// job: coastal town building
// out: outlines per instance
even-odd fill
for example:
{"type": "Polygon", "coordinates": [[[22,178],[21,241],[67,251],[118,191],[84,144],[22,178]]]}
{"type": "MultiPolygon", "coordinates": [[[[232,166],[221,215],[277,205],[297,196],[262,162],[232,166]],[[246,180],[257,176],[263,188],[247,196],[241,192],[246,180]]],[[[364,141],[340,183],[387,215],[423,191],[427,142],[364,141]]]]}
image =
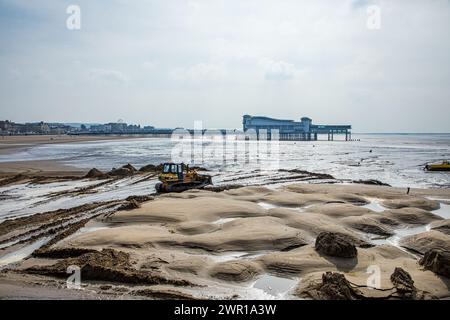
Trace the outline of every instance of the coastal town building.
{"type": "Polygon", "coordinates": [[[301,121],[278,119],[262,116],[243,115],[243,128],[244,132],[254,131],[258,137],[261,134],[267,134],[269,139],[276,129],[280,140],[317,140],[319,134],[328,134],[328,140],[334,140],[334,134],[345,134],[345,140],[347,141],[351,139],[351,125],[323,125],[313,124],[311,119],[307,117],[303,117],[299,120],[301,121]]]}
{"type": "Polygon", "coordinates": [[[140,125],[132,124],[128,125],[127,123],[122,122],[102,124],[94,124],[90,125],[86,124],[75,124],[53,123],[38,122],[32,123],[17,123],[7,120],[0,120],[0,135],[35,135],[54,134],[58,135],[65,134],[122,134],[145,133],[154,130],[154,126],[145,126],[143,129],[140,125]]]}
{"type": "Polygon", "coordinates": [[[7,120],[0,120],[0,133],[3,135],[27,134],[50,134],[57,131],[57,130],[60,127],[56,125],[51,125],[47,123],[42,122],[28,123],[21,124],[17,123],[7,120]]]}

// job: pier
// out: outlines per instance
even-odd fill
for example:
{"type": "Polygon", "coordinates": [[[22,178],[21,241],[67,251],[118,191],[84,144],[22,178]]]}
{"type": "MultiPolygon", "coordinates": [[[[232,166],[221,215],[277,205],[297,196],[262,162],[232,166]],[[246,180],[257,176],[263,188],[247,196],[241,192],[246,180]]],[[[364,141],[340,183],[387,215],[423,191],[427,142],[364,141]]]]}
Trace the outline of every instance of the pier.
{"type": "Polygon", "coordinates": [[[333,141],[335,135],[345,135],[345,141],[351,140],[351,125],[325,125],[313,124],[311,119],[307,117],[303,117],[300,121],[277,119],[261,116],[257,116],[243,115],[243,129],[245,133],[249,130],[254,130],[259,137],[260,134],[266,134],[270,139],[272,130],[278,130],[279,140],[286,141],[314,141],[318,140],[318,136],[326,134],[328,138],[328,141],[333,141]]]}

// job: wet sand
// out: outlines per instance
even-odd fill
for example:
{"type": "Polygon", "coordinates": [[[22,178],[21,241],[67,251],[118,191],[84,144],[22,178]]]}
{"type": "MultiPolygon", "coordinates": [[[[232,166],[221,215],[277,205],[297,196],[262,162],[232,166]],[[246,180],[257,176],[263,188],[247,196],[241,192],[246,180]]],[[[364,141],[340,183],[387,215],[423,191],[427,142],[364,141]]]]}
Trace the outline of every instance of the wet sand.
{"type": "Polygon", "coordinates": [[[80,142],[100,141],[111,140],[124,139],[128,139],[139,138],[134,136],[130,136],[122,135],[124,136],[114,135],[109,136],[91,135],[45,135],[28,135],[24,136],[0,136],[0,154],[8,154],[31,147],[38,145],[45,144],[69,143],[80,142]]]}
{"type": "MultiPolygon", "coordinates": [[[[27,259],[7,267],[0,276],[0,297],[7,297],[11,278],[20,277],[23,285],[39,284],[52,287],[54,281],[67,278],[66,268],[70,265],[81,266],[84,288],[115,299],[123,297],[192,299],[196,298],[255,299],[281,299],[318,298],[312,294],[327,271],[343,273],[348,281],[359,286],[364,298],[393,298],[392,274],[398,266],[410,275],[416,288],[426,299],[450,297],[450,279],[425,268],[418,261],[430,249],[450,250],[450,236],[444,231],[450,214],[441,209],[450,199],[450,189],[412,189],[408,196],[403,189],[355,184],[290,184],[279,188],[243,187],[219,192],[196,190],[175,194],[155,195],[151,198],[140,198],[137,205],[122,209],[128,200],[98,204],[73,210],[37,215],[7,224],[0,224],[0,240],[21,239],[21,235],[58,220],[78,215],[82,221],[69,230],[62,228],[49,233],[57,235],[27,259]],[[345,236],[356,248],[357,255],[352,258],[329,256],[319,252],[315,246],[316,237],[323,232],[335,233],[345,236]],[[368,270],[375,267],[380,271],[380,290],[365,288],[369,275],[368,270]]],[[[65,289],[63,297],[78,299],[79,292],[65,289]]],[[[12,252],[10,247],[2,250],[12,252]]]]}
{"type": "Polygon", "coordinates": [[[36,160],[32,161],[24,161],[4,162],[0,162],[0,177],[5,177],[17,174],[22,174],[30,176],[37,175],[57,176],[66,175],[82,176],[82,175],[86,174],[87,170],[81,170],[75,167],[63,164],[55,160],[36,160]]]}
{"type": "MultiPolygon", "coordinates": [[[[133,139],[140,138],[137,136],[94,136],[88,135],[84,136],[66,135],[29,135],[27,136],[0,136],[0,155],[7,155],[22,151],[40,145],[53,144],[89,142],[115,140],[122,139],[133,139]]],[[[0,177],[10,176],[16,174],[56,176],[59,175],[71,175],[78,176],[83,175],[88,171],[67,165],[55,160],[33,160],[31,161],[22,161],[0,162],[0,177]]]]}

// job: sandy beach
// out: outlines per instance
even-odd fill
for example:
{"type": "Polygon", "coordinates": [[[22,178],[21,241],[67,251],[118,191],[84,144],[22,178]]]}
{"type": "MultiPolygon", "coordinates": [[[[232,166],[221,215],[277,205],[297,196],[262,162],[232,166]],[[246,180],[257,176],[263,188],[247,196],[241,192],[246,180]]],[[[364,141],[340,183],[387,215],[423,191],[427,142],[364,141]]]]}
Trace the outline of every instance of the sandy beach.
{"type": "Polygon", "coordinates": [[[121,139],[128,139],[131,137],[125,136],[106,136],[88,135],[84,136],[74,135],[26,135],[20,136],[14,135],[16,136],[0,136],[0,154],[7,154],[15,152],[19,150],[29,148],[38,145],[45,144],[68,143],[80,142],[99,141],[121,139]]]}
{"type": "MultiPolygon", "coordinates": [[[[336,298],[359,299],[442,299],[450,297],[450,280],[443,266],[424,264],[423,259],[433,250],[449,251],[450,239],[448,230],[450,195],[449,189],[412,189],[408,195],[403,188],[357,184],[316,184],[294,183],[277,187],[252,186],[205,190],[195,190],[171,194],[158,194],[92,203],[68,209],[44,212],[0,222],[0,262],[4,263],[0,277],[0,298],[22,298],[51,297],[57,294],[64,298],[81,299],[96,296],[111,299],[218,299],[332,299],[336,298]],[[81,268],[82,290],[66,289],[67,268],[74,265],[81,268]],[[326,272],[333,272],[330,282],[336,274],[346,277],[329,293],[326,272]],[[375,289],[367,287],[371,269],[379,271],[379,286],[375,289]],[[46,239],[23,259],[17,260],[17,252],[26,251],[38,239],[46,239]],[[398,286],[398,276],[406,288],[398,286]],[[46,288],[38,292],[37,287],[46,288]]],[[[89,186],[48,195],[47,201],[89,193],[100,193],[104,187],[127,178],[91,180],[89,186]]],[[[154,177],[154,172],[135,173],[133,182],[154,177]]]]}
{"type": "MultiPolygon", "coordinates": [[[[71,143],[90,142],[101,141],[135,139],[140,138],[135,136],[107,135],[109,136],[93,135],[80,136],[76,135],[30,135],[26,136],[0,136],[0,155],[7,155],[16,153],[40,145],[64,144],[71,143]]],[[[55,160],[32,160],[30,161],[10,161],[0,162],[0,176],[8,176],[16,174],[35,175],[45,175],[49,176],[66,175],[80,176],[85,174],[87,170],[81,170],[73,166],[67,165],[55,160]]]]}

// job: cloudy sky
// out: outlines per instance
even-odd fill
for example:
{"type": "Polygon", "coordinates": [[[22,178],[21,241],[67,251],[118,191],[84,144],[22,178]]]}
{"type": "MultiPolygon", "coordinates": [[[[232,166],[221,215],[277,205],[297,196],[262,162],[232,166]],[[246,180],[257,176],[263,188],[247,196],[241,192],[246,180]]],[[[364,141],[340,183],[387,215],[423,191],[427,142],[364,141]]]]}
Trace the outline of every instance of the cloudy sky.
{"type": "Polygon", "coordinates": [[[202,120],[207,128],[241,128],[242,114],[263,115],[292,119],[308,116],[316,123],[333,124],[350,123],[358,132],[450,132],[450,0],[341,0],[270,0],[160,0],[156,1],[146,0],[0,0],[0,118],[16,121],[110,122],[122,119],[129,123],[151,124],[160,127],[193,127],[194,120],[202,120]],[[81,10],[81,30],[67,29],[68,5],[78,5],[81,10]],[[374,5],[380,9],[380,29],[374,29],[375,13],[367,8],[374,5]]]}

